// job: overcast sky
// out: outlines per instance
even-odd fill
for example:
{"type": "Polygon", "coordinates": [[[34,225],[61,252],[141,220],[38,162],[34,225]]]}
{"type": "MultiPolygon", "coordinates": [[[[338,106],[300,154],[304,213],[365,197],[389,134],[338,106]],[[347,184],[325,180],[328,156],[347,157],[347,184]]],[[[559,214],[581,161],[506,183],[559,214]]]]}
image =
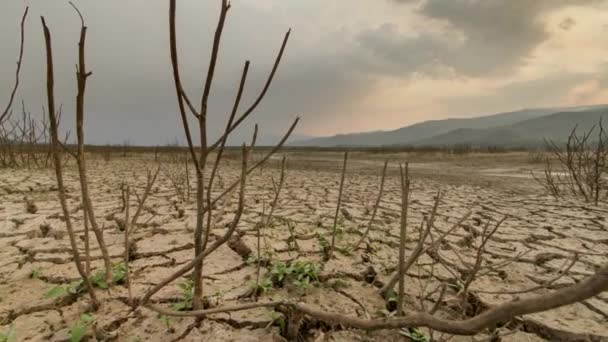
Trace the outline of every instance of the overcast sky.
{"type": "MultiPolygon", "coordinates": [[[[233,0],[229,12],[209,109],[211,135],[215,137],[223,125],[235,94],[244,61],[248,58],[252,62],[244,104],[249,104],[263,84],[285,32],[292,27],[292,34],[280,68],[267,96],[247,124],[259,123],[265,135],[279,135],[297,115],[303,119],[296,133],[315,136],[395,128],[430,119],[476,116],[529,107],[598,104],[608,102],[608,0],[233,0]]],[[[87,67],[93,71],[88,83],[86,109],[87,140],[92,143],[121,142],[127,140],[134,144],[163,144],[183,138],[172,81],[168,45],[168,0],[76,0],[88,24],[87,67]]],[[[40,113],[45,102],[44,55],[40,15],[44,15],[53,34],[57,101],[64,105],[65,126],[72,125],[76,86],[74,70],[80,21],[72,8],[64,0],[0,0],[0,106],[6,103],[13,80],[19,40],[19,21],[26,3],[31,7],[26,29],[25,57],[18,101],[23,99],[32,113],[40,113]]],[[[191,97],[198,104],[209,58],[212,34],[217,22],[220,0],[178,0],[178,39],[182,78],[191,97]]]]}

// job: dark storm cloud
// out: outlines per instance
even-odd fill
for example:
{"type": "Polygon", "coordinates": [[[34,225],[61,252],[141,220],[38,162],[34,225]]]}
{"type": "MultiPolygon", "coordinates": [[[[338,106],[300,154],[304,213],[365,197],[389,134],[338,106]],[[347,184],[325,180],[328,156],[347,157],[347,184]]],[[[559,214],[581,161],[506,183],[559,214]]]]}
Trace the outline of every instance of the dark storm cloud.
{"type": "MultiPolygon", "coordinates": [[[[407,36],[396,30],[394,25],[385,24],[375,29],[362,32],[358,39],[361,45],[377,56],[384,58],[403,72],[423,71],[435,71],[438,64],[459,74],[476,77],[499,74],[510,72],[523,64],[537,46],[549,37],[545,24],[539,19],[543,14],[570,5],[594,5],[607,2],[602,0],[507,0],[427,0],[422,2],[418,9],[419,13],[443,28],[439,33],[424,33],[413,36],[407,36]]],[[[390,0],[396,3],[410,3],[418,1],[402,0],[390,0]]]]}

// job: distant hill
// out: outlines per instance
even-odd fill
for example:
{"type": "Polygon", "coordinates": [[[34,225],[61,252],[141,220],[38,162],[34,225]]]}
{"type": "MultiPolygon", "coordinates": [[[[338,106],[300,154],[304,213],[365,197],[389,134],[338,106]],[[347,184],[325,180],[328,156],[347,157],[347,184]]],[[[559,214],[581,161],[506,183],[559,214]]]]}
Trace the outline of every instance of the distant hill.
{"type": "Polygon", "coordinates": [[[414,146],[447,146],[459,144],[469,144],[475,146],[491,146],[514,147],[536,145],[541,144],[544,138],[556,141],[563,141],[575,125],[579,125],[581,131],[590,129],[602,116],[608,125],[608,105],[579,107],[528,109],[473,118],[463,118],[428,121],[390,131],[380,131],[348,134],[297,141],[290,144],[296,146],[339,147],[368,147],[409,145],[414,146]]]}

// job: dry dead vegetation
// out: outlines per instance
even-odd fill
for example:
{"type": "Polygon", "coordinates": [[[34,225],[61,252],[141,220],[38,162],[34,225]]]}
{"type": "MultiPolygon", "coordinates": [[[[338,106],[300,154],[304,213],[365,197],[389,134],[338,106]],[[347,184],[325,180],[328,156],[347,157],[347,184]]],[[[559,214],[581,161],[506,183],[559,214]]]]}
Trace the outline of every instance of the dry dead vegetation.
{"type": "MultiPolygon", "coordinates": [[[[142,154],[132,159],[109,160],[85,153],[84,125],[86,80],[92,74],[85,66],[86,25],[82,17],[77,74],[77,146],[66,146],[60,140],[53,86],[52,34],[42,18],[47,54],[48,131],[50,146],[34,141],[41,149],[10,150],[16,161],[44,155],[48,163],[17,163],[0,170],[0,341],[51,340],[187,341],[210,340],[308,340],[519,341],[523,340],[608,341],[608,278],[608,208],[569,198],[554,199],[541,191],[531,178],[514,178],[535,190],[524,193],[452,182],[437,182],[415,176],[425,170],[413,164],[377,163],[363,155],[344,155],[340,170],[303,168],[297,156],[271,159],[295,127],[297,119],[278,146],[255,153],[256,127],[251,144],[242,146],[239,161],[224,158],[227,136],[254,111],[270,86],[290,36],[287,31],[265,86],[253,104],[239,114],[239,106],[250,63],[246,62],[224,133],[214,144],[207,141],[207,109],[222,33],[230,5],[223,0],[199,110],[181,86],[175,27],[176,0],[169,1],[171,56],[178,106],[188,143],[188,158],[142,154]],[[198,145],[192,141],[187,116],[194,116],[201,138],[198,145]]],[[[477,169],[467,169],[462,178],[482,177],[477,169]]],[[[5,113],[10,113],[12,97],[5,113]]],[[[339,165],[339,158],[328,159],[339,165]]]]}

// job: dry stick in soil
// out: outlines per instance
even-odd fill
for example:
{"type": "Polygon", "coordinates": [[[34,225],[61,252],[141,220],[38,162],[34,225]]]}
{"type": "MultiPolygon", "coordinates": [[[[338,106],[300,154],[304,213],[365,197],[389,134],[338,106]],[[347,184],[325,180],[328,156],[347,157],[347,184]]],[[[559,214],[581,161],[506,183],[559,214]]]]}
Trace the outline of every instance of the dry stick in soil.
{"type": "Polygon", "coordinates": [[[340,183],[337,204],[336,209],[334,217],[333,226],[331,246],[329,253],[327,256],[328,259],[332,257],[334,252],[335,246],[335,239],[337,228],[338,218],[340,211],[343,189],[344,182],[348,157],[348,152],[344,152],[344,157],[340,183]]]}
{"type": "Polygon", "coordinates": [[[142,298],[141,303],[146,304],[153,295],[165,286],[191,270],[197,262],[202,262],[204,258],[214,252],[215,250],[228,241],[233,234],[240,220],[244,207],[245,188],[247,173],[247,151],[244,145],[243,148],[243,159],[242,163],[241,176],[239,181],[240,187],[238,205],[236,213],[225,234],[214,242],[214,244],[205,249],[202,253],[198,255],[192,260],[183,266],[177,271],[149,290],[142,298]]]}
{"type": "MultiPolygon", "coordinates": [[[[207,231],[203,240],[202,249],[203,251],[206,247],[211,229],[212,217],[212,212],[213,206],[211,205],[212,201],[212,191],[213,185],[225,148],[225,141],[223,141],[218,152],[217,153],[216,158],[209,180],[207,189],[206,206],[208,208],[207,213],[207,231]]],[[[226,132],[229,128],[231,126],[239,106],[242,96],[249,68],[250,62],[246,60],[244,67],[235,100],[232,111],[226,126],[226,132]]]]}
{"type": "Polygon", "coordinates": [[[386,172],[388,164],[388,159],[384,164],[381,178],[379,191],[378,196],[374,205],[371,217],[368,223],[366,230],[360,240],[354,246],[353,250],[357,250],[361,244],[367,237],[374,221],[378,210],[383,193],[384,185],[386,176],[386,172]]]}
{"type": "Polygon", "coordinates": [[[71,1],[70,4],[75,10],[81,19],[81,24],[80,39],[78,45],[78,58],[79,60],[76,73],[77,79],[76,116],[77,130],[77,163],[79,175],[83,207],[87,212],[91,227],[96,237],[102,256],[104,263],[106,275],[106,281],[110,282],[112,278],[112,263],[103,237],[103,233],[98,225],[89,192],[88,186],[85,151],[84,146],[84,99],[87,79],[92,73],[86,70],[85,61],[85,47],[87,27],[79,10],[71,1]]]}
{"type": "Polygon", "coordinates": [[[346,328],[353,328],[368,331],[387,329],[408,328],[419,328],[426,327],[440,332],[458,335],[474,335],[501,322],[508,321],[515,317],[530,314],[546,311],[585,300],[608,290],[608,263],[597,270],[595,274],[584,279],[580,282],[547,294],[506,302],[493,307],[479,315],[465,320],[449,320],[436,317],[424,312],[406,312],[404,316],[400,317],[381,318],[369,320],[320,310],[303,303],[294,303],[287,301],[282,301],[258,303],[249,303],[188,312],[179,312],[168,310],[148,304],[147,307],[164,315],[186,317],[203,317],[214,313],[231,312],[262,307],[274,307],[287,306],[301,313],[327,323],[339,324],[346,328]]]}
{"type": "MultiPolygon", "coordinates": [[[[278,204],[278,201],[284,182],[286,158],[284,155],[281,161],[280,177],[279,182],[275,190],[275,195],[268,214],[264,223],[264,215],[265,211],[263,207],[263,209],[261,222],[257,226],[257,245],[256,276],[256,280],[254,296],[257,302],[258,296],[259,281],[260,275],[261,261],[260,246],[261,232],[262,228],[270,226],[272,219],[273,214],[275,209],[278,204]]],[[[255,141],[255,133],[252,141],[252,145],[255,141]]]]}
{"type": "Polygon", "coordinates": [[[85,252],[85,265],[86,275],[90,275],[91,268],[90,247],[90,242],[89,225],[87,211],[83,209],[84,234],[85,252]]]}
{"type": "Polygon", "coordinates": [[[96,297],[94,289],[82,264],[70,215],[67,202],[65,188],[63,180],[63,174],[58,134],[57,119],[55,113],[54,86],[54,75],[51,34],[46,24],[44,17],[41,17],[44,35],[46,51],[47,77],[47,86],[48,108],[50,123],[51,145],[51,152],[53,156],[55,173],[58,187],[58,194],[69,237],[72,253],[76,267],[91,298],[92,304],[95,310],[100,306],[96,297]]]}
{"type": "Polygon", "coordinates": [[[256,265],[256,277],[254,291],[253,290],[254,299],[257,303],[258,299],[259,284],[261,265],[261,252],[260,248],[261,232],[262,223],[264,218],[265,210],[265,202],[263,202],[262,209],[262,213],[260,221],[256,225],[256,250],[257,254],[256,265]]]}
{"type": "Polygon", "coordinates": [[[407,273],[408,270],[415,262],[425,251],[424,247],[424,243],[433,225],[439,202],[440,202],[441,194],[439,191],[436,196],[432,211],[430,217],[427,219],[423,219],[423,222],[426,222],[426,229],[421,229],[418,243],[415,249],[410,256],[405,262],[402,268],[395,271],[390,279],[379,291],[379,292],[385,299],[389,293],[393,288],[399,279],[399,275],[407,273]]]}
{"type": "Polygon", "coordinates": [[[20,26],[20,42],[19,55],[15,75],[15,82],[9,98],[9,100],[4,110],[0,115],[0,124],[1,126],[5,118],[9,115],[15,96],[17,90],[19,86],[20,74],[23,57],[24,48],[25,32],[24,27],[27,17],[29,10],[29,6],[25,8],[22,18],[20,26]]]}
{"type": "Polygon", "coordinates": [[[151,173],[148,169],[147,173],[146,188],[145,187],[144,192],[141,198],[137,195],[137,192],[134,192],[138,202],[138,206],[136,211],[130,223],[131,229],[128,234],[133,234],[137,227],[136,224],[143,209],[145,203],[151,191],[153,185],[156,181],[158,175],[160,171],[160,164],[157,169],[153,175],[151,173]]]}
{"type": "Polygon", "coordinates": [[[127,286],[128,292],[129,305],[133,305],[133,299],[131,285],[129,265],[129,261],[130,257],[129,255],[130,249],[129,240],[130,216],[129,218],[130,198],[130,187],[128,186],[126,187],[125,210],[125,217],[124,240],[124,253],[125,275],[125,281],[127,286]]]}
{"type": "MultiPolygon", "coordinates": [[[[196,224],[194,232],[194,256],[200,254],[204,249],[206,243],[203,239],[203,235],[208,236],[211,227],[204,225],[204,214],[203,210],[205,198],[204,173],[208,155],[207,136],[207,117],[208,101],[215,71],[222,33],[227,13],[230,7],[227,0],[222,0],[220,14],[214,37],[210,60],[203,91],[201,98],[201,106],[199,115],[195,117],[198,119],[199,129],[200,145],[199,152],[199,172],[197,172],[197,189],[196,193],[197,205],[197,211],[196,224]]],[[[199,309],[203,307],[203,284],[202,279],[203,263],[202,261],[195,264],[194,270],[192,275],[193,279],[193,309],[199,309]]],[[[211,208],[209,208],[209,213],[211,212],[211,208]]]]}
{"type": "Polygon", "coordinates": [[[400,317],[403,313],[404,283],[404,271],[405,246],[407,231],[407,223],[410,186],[409,169],[407,162],[405,165],[405,173],[402,166],[400,164],[400,169],[401,191],[402,195],[401,212],[400,242],[398,269],[399,284],[398,285],[398,302],[397,300],[398,307],[397,312],[400,317]]]}
{"type": "Polygon", "coordinates": [[[278,204],[278,200],[284,183],[285,173],[286,158],[287,157],[283,156],[281,162],[280,176],[278,185],[275,191],[275,195],[272,203],[270,209],[270,211],[266,219],[265,226],[269,226],[271,223],[272,218],[275,210],[278,204]]]}
{"type": "Polygon", "coordinates": [[[186,186],[185,184],[186,190],[186,196],[185,194],[186,199],[186,203],[190,203],[191,195],[190,177],[189,166],[189,158],[187,152],[184,157],[184,165],[186,180],[186,186]]]}

